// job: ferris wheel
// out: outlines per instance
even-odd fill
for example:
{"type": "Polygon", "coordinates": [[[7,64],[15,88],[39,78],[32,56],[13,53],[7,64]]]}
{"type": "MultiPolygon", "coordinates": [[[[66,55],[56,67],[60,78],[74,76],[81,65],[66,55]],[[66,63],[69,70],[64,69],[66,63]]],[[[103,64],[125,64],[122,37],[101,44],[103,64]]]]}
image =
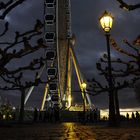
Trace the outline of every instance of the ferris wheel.
{"type": "MultiPolygon", "coordinates": [[[[72,34],[71,29],[71,4],[70,0],[45,0],[44,11],[44,15],[45,31],[44,38],[47,48],[45,51],[46,62],[45,64],[40,71],[37,78],[41,77],[42,72],[45,70],[47,73],[47,77],[48,83],[46,83],[45,89],[44,96],[42,101],[41,110],[44,110],[44,108],[49,107],[69,108],[71,105],[71,101],[72,91],[71,87],[72,67],[72,62],[73,62],[76,73],[81,91],[82,91],[82,85],[85,81],[80,71],[80,69],[74,50],[73,46],[75,45],[75,36],[72,34]]],[[[89,95],[84,96],[83,91],[82,93],[82,97],[87,99],[86,100],[87,102],[92,108],[92,104],[89,95]]],[[[31,87],[29,90],[25,99],[25,105],[30,95],[35,87],[31,87]]]]}

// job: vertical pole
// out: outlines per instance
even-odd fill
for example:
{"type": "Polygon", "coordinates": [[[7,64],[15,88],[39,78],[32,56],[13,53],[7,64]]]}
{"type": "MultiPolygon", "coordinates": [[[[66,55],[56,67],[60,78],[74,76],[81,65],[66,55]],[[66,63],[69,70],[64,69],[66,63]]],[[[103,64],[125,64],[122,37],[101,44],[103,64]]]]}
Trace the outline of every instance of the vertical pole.
{"type": "Polygon", "coordinates": [[[114,93],[115,98],[114,96],[115,100],[115,104],[116,114],[116,118],[117,124],[119,127],[120,123],[120,115],[119,104],[118,93],[117,88],[114,93]]]}
{"type": "Polygon", "coordinates": [[[85,89],[83,89],[83,96],[84,94],[83,103],[83,113],[84,117],[83,115],[84,119],[85,120],[83,120],[85,124],[86,114],[86,108],[85,103],[86,105],[86,100],[85,89]]]}
{"type": "Polygon", "coordinates": [[[45,104],[48,91],[48,86],[49,88],[48,82],[45,87],[45,91],[42,103],[41,108],[40,110],[43,111],[45,104]]]}
{"type": "Polygon", "coordinates": [[[20,108],[19,121],[19,122],[23,122],[24,121],[24,117],[25,111],[24,113],[24,108],[25,94],[25,89],[21,88],[20,90],[21,94],[21,97],[20,108]]]}
{"type": "Polygon", "coordinates": [[[86,114],[86,100],[85,87],[84,89],[81,85],[81,90],[83,97],[83,124],[85,124],[86,114]]]}
{"type": "Polygon", "coordinates": [[[108,76],[109,90],[109,125],[112,126],[116,125],[115,122],[116,124],[115,113],[115,108],[114,99],[114,95],[113,86],[114,88],[112,77],[111,62],[110,48],[109,37],[110,39],[110,34],[108,33],[105,34],[106,38],[107,46],[108,60],[108,76]]]}

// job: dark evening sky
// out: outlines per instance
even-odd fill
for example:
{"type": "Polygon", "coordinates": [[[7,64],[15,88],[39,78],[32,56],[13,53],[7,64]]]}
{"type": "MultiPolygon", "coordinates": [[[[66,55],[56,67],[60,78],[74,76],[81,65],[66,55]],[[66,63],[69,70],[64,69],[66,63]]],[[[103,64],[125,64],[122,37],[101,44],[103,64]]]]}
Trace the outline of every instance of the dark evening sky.
{"type": "MultiPolygon", "coordinates": [[[[113,0],[71,0],[72,13],[72,32],[75,33],[77,41],[76,40],[75,52],[79,61],[80,66],[81,70],[86,78],[95,77],[101,79],[97,75],[96,66],[96,62],[103,53],[106,52],[106,42],[105,38],[104,33],[99,25],[98,17],[106,10],[110,11],[114,17],[114,21],[113,28],[111,34],[116,40],[121,47],[123,45],[122,40],[126,38],[131,42],[140,34],[140,8],[130,12],[125,11],[119,8],[119,5],[117,1],[113,0]]],[[[37,18],[38,19],[43,20],[43,0],[27,0],[23,4],[19,6],[9,14],[6,18],[10,23],[12,31],[18,30],[22,30],[22,31],[30,29],[37,18]]],[[[119,93],[120,105],[122,107],[138,107],[140,104],[137,100],[135,96],[134,90],[129,89],[119,93]]],[[[97,107],[106,108],[108,107],[108,96],[106,93],[101,95],[94,97],[93,102],[97,107]]],[[[40,87],[32,94],[36,94],[36,96],[31,96],[29,107],[33,103],[37,103],[40,99],[44,88],[40,87]],[[33,100],[32,102],[31,104],[31,100],[33,100]]],[[[112,50],[111,49],[112,54],[110,55],[113,57],[118,57],[121,55],[112,50]]],[[[127,0],[125,1],[132,4],[139,3],[139,0],[127,0]]],[[[9,98],[18,99],[18,92],[12,97],[9,92],[9,98]]]]}
{"type": "MultiPolygon", "coordinates": [[[[86,77],[97,77],[95,78],[100,79],[97,75],[96,67],[95,63],[104,52],[106,52],[106,42],[105,38],[104,33],[100,27],[98,19],[103,12],[105,10],[109,11],[113,14],[114,18],[114,22],[111,34],[116,40],[120,46],[123,46],[122,40],[127,38],[130,42],[135,39],[138,34],[139,34],[140,28],[139,23],[140,25],[140,9],[130,12],[125,11],[119,8],[119,6],[117,2],[113,0],[108,1],[106,0],[95,1],[91,0],[84,1],[76,0],[72,0],[72,28],[74,33],[76,33],[77,40],[77,44],[75,49],[82,71],[86,77]]],[[[122,107],[128,107],[139,106],[139,103],[137,101],[133,90],[128,89],[119,93],[120,105],[122,107]]],[[[94,97],[93,101],[98,107],[98,105],[103,107],[103,106],[108,104],[108,98],[107,94],[103,95],[102,93],[102,95],[94,97]]],[[[114,57],[118,57],[121,55],[115,52],[116,51],[111,50],[112,54],[111,53],[112,58],[114,57]]],[[[140,1],[136,0],[134,1],[129,1],[132,5],[140,1]]]]}

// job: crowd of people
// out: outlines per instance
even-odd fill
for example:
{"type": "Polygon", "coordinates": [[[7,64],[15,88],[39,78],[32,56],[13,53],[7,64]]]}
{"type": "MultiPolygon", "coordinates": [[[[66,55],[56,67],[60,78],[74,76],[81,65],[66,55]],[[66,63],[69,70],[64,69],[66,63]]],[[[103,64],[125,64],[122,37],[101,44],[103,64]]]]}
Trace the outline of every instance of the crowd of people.
{"type": "MultiPolygon", "coordinates": [[[[59,122],[61,119],[63,122],[63,117],[66,117],[64,114],[64,116],[61,114],[63,114],[59,108],[60,107],[53,107],[55,108],[49,107],[44,111],[38,110],[36,107],[33,112],[28,113],[31,119],[29,120],[33,120],[35,122],[53,122],[51,123],[59,122]]],[[[99,110],[95,110],[91,111],[92,110],[88,110],[85,112],[81,111],[77,112],[75,118],[77,118],[76,121],[81,122],[92,123],[96,123],[102,120],[102,121],[106,121],[109,119],[107,118],[100,118],[100,112],[99,110]]],[[[14,111],[12,111],[11,107],[10,109],[6,106],[3,106],[0,111],[0,120],[17,120],[19,115],[19,109],[17,109],[14,111]]],[[[125,117],[124,115],[120,115],[120,121],[130,122],[135,123],[140,123],[140,114],[137,110],[136,112],[128,113],[126,113],[125,117]]],[[[25,116],[27,116],[27,112],[25,110],[25,116]]]]}
{"type": "Polygon", "coordinates": [[[97,123],[100,119],[100,115],[98,111],[96,110],[92,110],[94,111],[86,111],[85,115],[84,112],[78,112],[78,121],[81,122],[85,121],[85,123],[97,123]]]}
{"type": "Polygon", "coordinates": [[[57,122],[61,119],[60,118],[59,108],[57,107],[53,108],[49,108],[45,111],[38,111],[37,108],[35,108],[34,113],[34,117],[33,118],[34,122],[40,121],[49,122],[57,122]]]}
{"type": "MultiPolygon", "coordinates": [[[[54,107],[56,108],[49,108],[44,111],[37,110],[37,108],[34,109],[33,120],[35,122],[39,122],[37,121],[42,122],[40,121],[49,122],[58,122],[62,119],[61,112],[59,109],[60,108],[54,107]]],[[[86,113],[82,112],[82,111],[77,113],[78,122],[82,122],[84,121],[88,123],[96,123],[104,119],[102,118],[101,120],[100,116],[100,112],[98,110],[95,110],[91,111],[86,111],[86,113]]],[[[126,114],[126,116],[120,115],[120,121],[128,121],[133,122],[135,123],[140,122],[140,114],[137,110],[135,113],[133,111],[131,114],[129,113],[126,114]]],[[[106,119],[104,120],[109,120],[107,119],[106,119]]]]}
{"type": "Polygon", "coordinates": [[[130,118],[130,116],[129,113],[127,113],[125,118],[127,121],[140,122],[140,114],[137,110],[135,113],[133,111],[130,118]]]}

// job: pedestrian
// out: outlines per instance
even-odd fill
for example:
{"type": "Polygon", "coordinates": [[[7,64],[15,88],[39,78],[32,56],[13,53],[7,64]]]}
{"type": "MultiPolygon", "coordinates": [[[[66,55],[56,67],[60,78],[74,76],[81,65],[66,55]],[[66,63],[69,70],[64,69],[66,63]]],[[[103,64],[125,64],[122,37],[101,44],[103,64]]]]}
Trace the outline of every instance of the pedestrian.
{"type": "Polygon", "coordinates": [[[34,110],[34,122],[36,122],[38,118],[38,112],[36,107],[34,110]]]}
{"type": "Polygon", "coordinates": [[[135,122],[135,116],[133,112],[132,113],[132,122],[135,122]]]}
{"type": "Polygon", "coordinates": [[[97,115],[97,110],[95,110],[94,113],[94,122],[97,123],[98,116],[97,115]]]}
{"type": "Polygon", "coordinates": [[[129,121],[129,114],[127,112],[126,117],[127,121],[129,121]]]}
{"type": "Polygon", "coordinates": [[[136,122],[139,122],[140,120],[140,115],[138,111],[136,111],[136,122]]]}
{"type": "Polygon", "coordinates": [[[44,111],[44,115],[43,119],[44,123],[47,119],[47,115],[46,111],[44,111]]]}
{"type": "Polygon", "coordinates": [[[15,110],[12,114],[12,120],[14,120],[15,122],[16,118],[15,110]]]}
{"type": "Polygon", "coordinates": [[[58,122],[60,118],[59,113],[59,107],[55,107],[54,106],[53,111],[54,122],[58,122]]]}
{"type": "Polygon", "coordinates": [[[90,111],[90,117],[89,115],[90,119],[91,124],[93,121],[93,113],[94,112],[90,111]]]}
{"type": "Polygon", "coordinates": [[[39,110],[39,121],[42,121],[42,112],[43,111],[39,110]]]}

